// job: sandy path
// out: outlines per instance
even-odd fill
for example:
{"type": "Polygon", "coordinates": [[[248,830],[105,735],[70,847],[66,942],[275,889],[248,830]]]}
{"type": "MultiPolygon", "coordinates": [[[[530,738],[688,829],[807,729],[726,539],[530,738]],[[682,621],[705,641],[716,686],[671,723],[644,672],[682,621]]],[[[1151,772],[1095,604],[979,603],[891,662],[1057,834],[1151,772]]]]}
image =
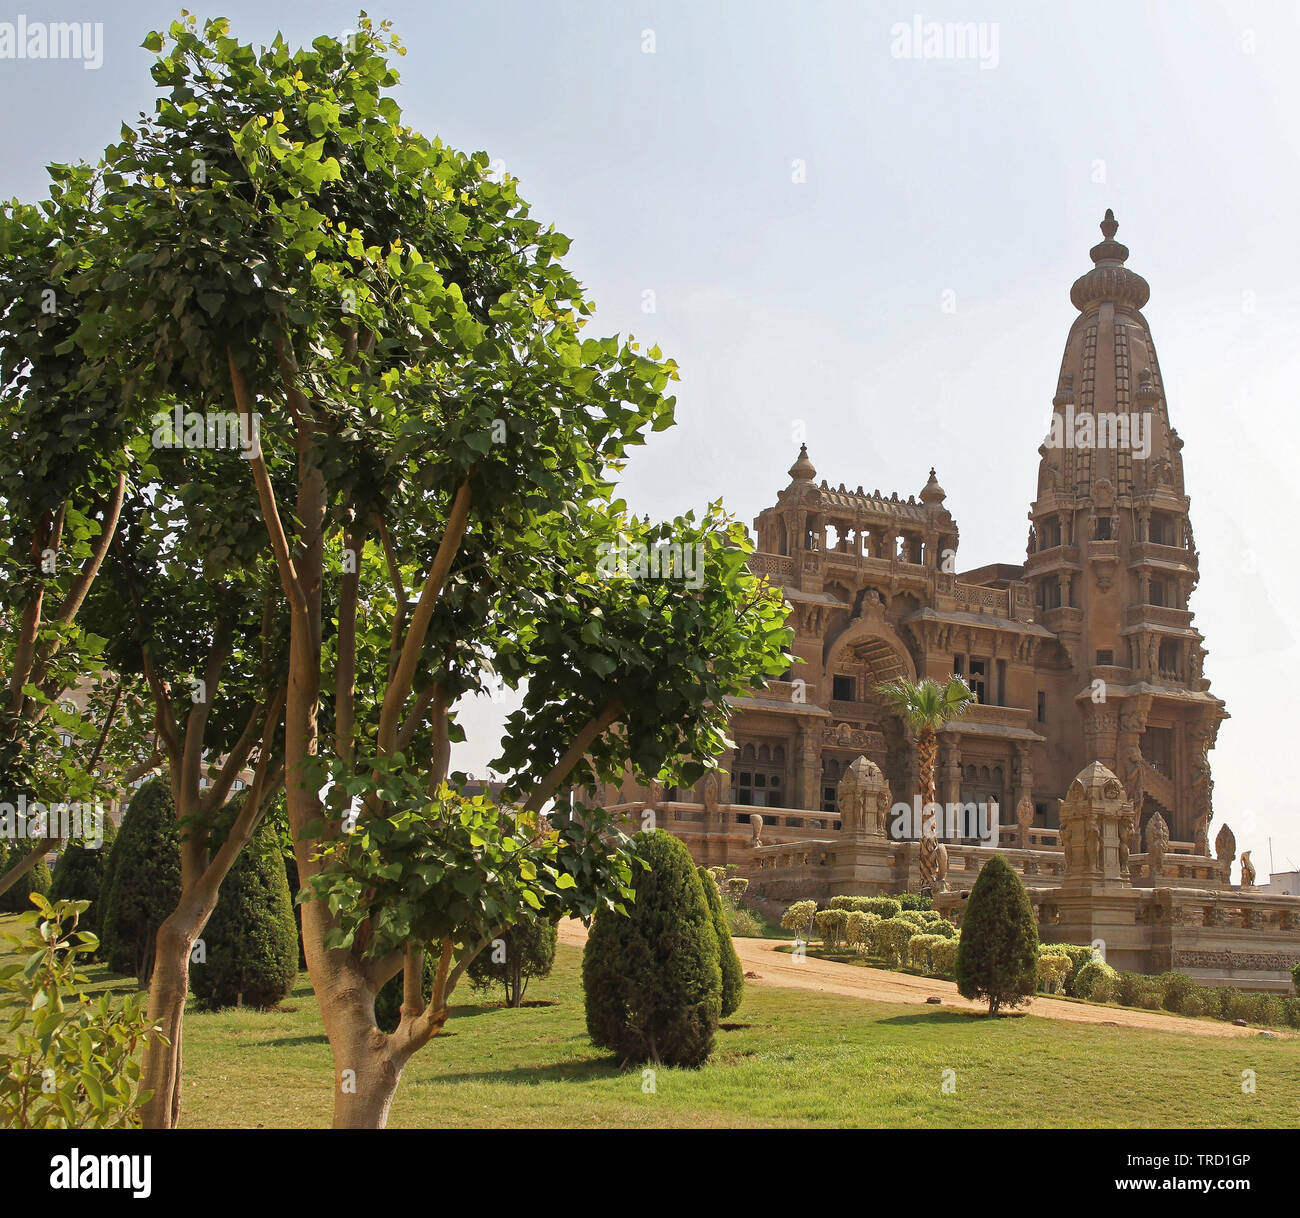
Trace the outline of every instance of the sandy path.
{"type": "MultiPolygon", "coordinates": [[[[952,982],[808,957],[800,963],[775,949],[785,941],[738,937],[733,941],[745,971],[759,974],[748,982],[765,987],[803,989],[883,1002],[924,1005],[928,997],[937,996],[947,1008],[982,1010],[986,1006],[961,998],[952,982]]],[[[1221,1037],[1256,1036],[1260,1029],[1207,1020],[1192,1019],[1162,1012],[1095,1006],[1039,996],[1021,1010],[1039,1016],[1072,1022],[1221,1037]]],[[[559,924],[559,941],[576,946],[584,945],[588,931],[580,922],[565,920],[559,924]]]]}

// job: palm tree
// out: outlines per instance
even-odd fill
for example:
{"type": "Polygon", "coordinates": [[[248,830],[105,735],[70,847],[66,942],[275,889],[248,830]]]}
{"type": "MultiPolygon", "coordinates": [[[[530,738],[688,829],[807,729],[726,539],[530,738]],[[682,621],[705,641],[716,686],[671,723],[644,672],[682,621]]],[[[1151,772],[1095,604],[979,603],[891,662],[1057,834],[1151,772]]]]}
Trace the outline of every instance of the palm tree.
{"type": "Polygon", "coordinates": [[[938,749],[937,732],[942,725],[963,715],[977,699],[974,693],[959,676],[953,675],[943,685],[929,677],[915,683],[903,678],[878,686],[877,691],[889,706],[911,727],[917,738],[918,772],[922,805],[922,821],[920,855],[921,888],[923,892],[932,889],[937,879],[938,836],[932,809],[935,792],[935,775],[938,749]]]}

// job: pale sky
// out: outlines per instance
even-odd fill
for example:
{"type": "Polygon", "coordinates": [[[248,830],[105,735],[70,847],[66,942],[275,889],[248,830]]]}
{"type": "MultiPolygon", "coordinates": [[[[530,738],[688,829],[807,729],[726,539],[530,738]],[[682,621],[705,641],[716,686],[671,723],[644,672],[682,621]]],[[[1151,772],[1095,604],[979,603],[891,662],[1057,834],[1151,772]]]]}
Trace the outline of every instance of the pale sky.
{"type": "MultiPolygon", "coordinates": [[[[1282,765],[1296,755],[1283,685],[1298,668],[1300,641],[1289,619],[1300,585],[1288,541],[1300,516],[1293,403],[1300,378],[1300,243],[1297,233],[1300,10],[1288,0],[1253,4],[1117,3],[923,4],[524,0],[512,3],[371,3],[371,15],[392,17],[408,45],[399,97],[411,125],[466,150],[482,149],[520,181],[523,196],[574,240],[568,261],[599,305],[595,329],[644,336],[682,364],[677,425],[634,455],[623,488],[636,511],[669,516],[719,497],[747,524],[784,484],[802,428],[821,478],[912,495],[935,465],[961,530],[959,567],[1023,561],[1028,509],[1067,329],[1076,315],[1067,295],[1111,206],[1132,267],[1151,283],[1150,321],[1183,454],[1202,577],[1191,603],[1210,650],[1205,672],[1231,711],[1213,754],[1216,828],[1226,820],[1265,878],[1271,837],[1275,870],[1300,865],[1300,798],[1282,765]],[[983,58],[902,58],[896,29],[915,19],[981,23],[983,58]]],[[[0,6],[0,21],[103,22],[102,64],[0,59],[0,196],[42,197],[45,163],[96,157],[125,120],[154,103],[143,34],[177,16],[179,4],[57,2],[0,6]]],[[[237,36],[265,42],[278,27],[295,43],[352,27],[354,5],[239,2],[197,12],[230,16],[237,36]]],[[[507,707],[482,704],[463,716],[471,739],[457,750],[456,765],[482,773],[507,707]]]]}

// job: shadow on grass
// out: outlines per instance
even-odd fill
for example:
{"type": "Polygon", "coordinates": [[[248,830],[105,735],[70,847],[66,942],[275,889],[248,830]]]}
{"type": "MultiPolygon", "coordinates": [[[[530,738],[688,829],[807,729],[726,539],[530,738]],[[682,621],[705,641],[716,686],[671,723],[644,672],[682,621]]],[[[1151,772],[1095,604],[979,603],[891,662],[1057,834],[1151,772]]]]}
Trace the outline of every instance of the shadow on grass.
{"type": "Polygon", "coordinates": [[[558,1062],[547,1065],[527,1063],[515,1067],[487,1070],[472,1070],[449,1073],[439,1073],[422,1078],[415,1085],[438,1085],[457,1082],[491,1082],[529,1084],[544,1081],[567,1083],[584,1083],[621,1077],[634,1068],[621,1069],[621,1060],[612,1054],[598,1058],[558,1062]]]}
{"type": "Polygon", "coordinates": [[[278,1047],[282,1048],[318,1044],[328,1044],[328,1039],[324,1032],[316,1035],[283,1037],[253,1042],[249,1044],[249,1048],[278,1047]]]}
{"type": "MultiPolygon", "coordinates": [[[[988,1022],[989,1017],[986,1009],[972,1010],[945,1008],[935,1006],[926,1008],[924,1012],[880,1018],[873,1022],[883,1025],[928,1023],[959,1024],[972,1020],[988,1022]]],[[[995,1017],[997,1020],[1026,1018],[1029,1013],[1021,1010],[1003,1010],[995,1017]]]]}

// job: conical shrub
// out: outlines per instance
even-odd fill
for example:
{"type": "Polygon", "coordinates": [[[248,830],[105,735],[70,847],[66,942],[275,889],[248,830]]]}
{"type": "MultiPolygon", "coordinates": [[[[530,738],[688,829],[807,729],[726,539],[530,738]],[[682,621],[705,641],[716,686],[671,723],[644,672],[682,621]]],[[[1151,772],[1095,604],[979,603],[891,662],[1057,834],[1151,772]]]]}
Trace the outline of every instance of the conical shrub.
{"type": "Polygon", "coordinates": [[[719,961],[721,973],[721,1015],[726,1018],[738,1009],[743,995],[744,983],[744,971],[734,946],[718,886],[714,879],[704,867],[697,868],[706,898],[708,902],[719,947],[719,961]]]}
{"type": "Polygon", "coordinates": [[[1038,935],[1031,904],[1019,876],[1002,855],[996,855],[983,867],[972,889],[961,926],[956,965],[956,977],[959,993],[968,999],[987,999],[990,1015],[996,1015],[1001,1006],[1016,1006],[1035,993],[1038,949],[1038,935]]]}
{"type": "Polygon", "coordinates": [[[587,1027],[594,1044],[617,1052],[624,1060],[675,1066],[699,1066],[711,1053],[721,1009],[722,982],[717,935],[699,874],[684,843],[668,832],[643,830],[634,840],[635,850],[648,867],[636,869],[632,882],[637,894],[626,915],[601,907],[596,914],[584,954],[583,967],[587,1027]]]}
{"type": "MultiPolygon", "coordinates": [[[[241,851],[221,885],[216,906],[201,936],[203,943],[202,958],[190,964],[190,987],[201,1006],[211,1009],[233,1006],[273,1007],[290,994],[297,972],[299,946],[279,834],[272,823],[264,819],[254,836],[241,851]]],[[[230,824],[243,800],[238,795],[227,806],[222,819],[230,824]]]]}

